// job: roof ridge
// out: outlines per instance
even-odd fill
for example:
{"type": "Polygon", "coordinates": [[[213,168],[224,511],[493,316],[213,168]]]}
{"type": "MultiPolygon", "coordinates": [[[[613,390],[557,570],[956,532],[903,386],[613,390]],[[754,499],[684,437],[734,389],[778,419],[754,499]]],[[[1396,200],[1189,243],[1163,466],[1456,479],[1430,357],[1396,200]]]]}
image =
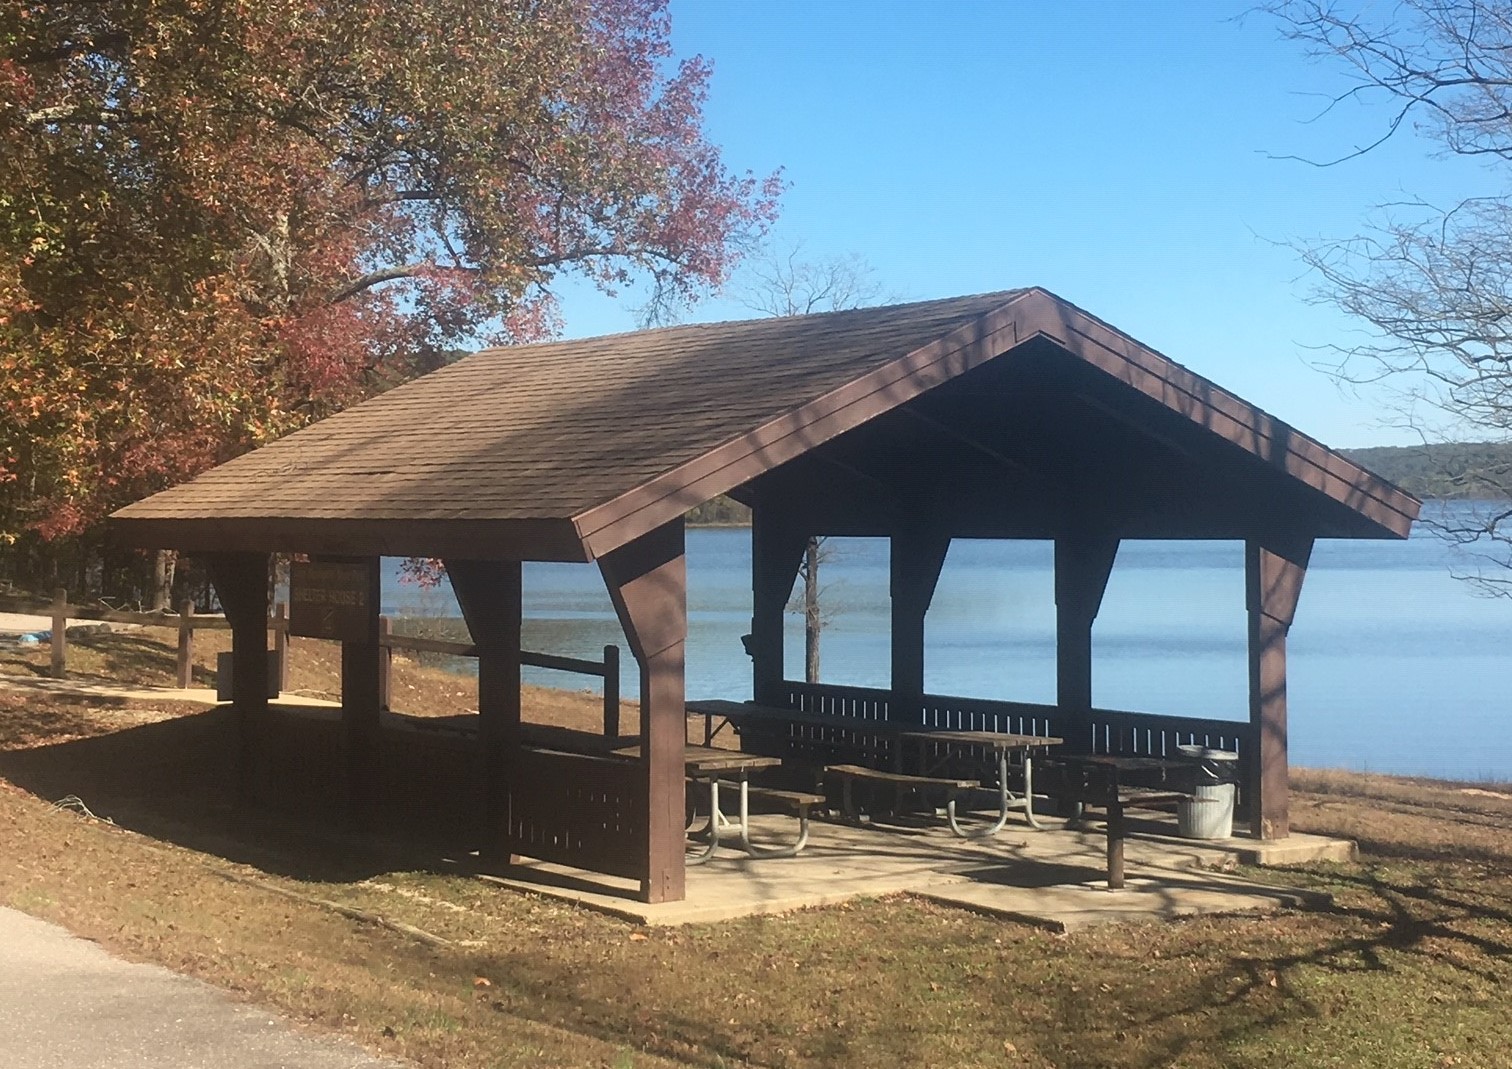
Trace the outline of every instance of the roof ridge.
{"type": "Polygon", "coordinates": [[[728,319],[672,324],[658,327],[638,328],[580,337],[565,337],[533,342],[490,346],[475,351],[462,359],[485,354],[547,348],[560,345],[575,345],[633,337],[640,339],[681,332],[691,333],[724,327],[762,324],[766,325],[792,321],[861,316],[886,311],[904,311],[930,305],[962,304],[990,298],[1000,298],[1005,302],[1042,287],[1028,286],[945,297],[932,298],[881,305],[867,305],[853,308],[779,316],[758,315],[747,318],[728,319]]]}

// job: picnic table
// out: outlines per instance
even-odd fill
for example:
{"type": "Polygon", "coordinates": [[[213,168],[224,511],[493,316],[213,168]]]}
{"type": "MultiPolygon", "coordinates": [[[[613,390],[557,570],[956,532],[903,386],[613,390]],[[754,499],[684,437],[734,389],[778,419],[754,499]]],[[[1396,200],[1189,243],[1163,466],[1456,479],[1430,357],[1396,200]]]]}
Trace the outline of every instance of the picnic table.
{"type": "Polygon", "coordinates": [[[1153,807],[1194,800],[1192,762],[1150,756],[1099,754],[1058,755],[1048,770],[1053,783],[1046,791],[1052,796],[1084,806],[1104,809],[1106,813],[1106,856],[1108,888],[1114,890],[1125,887],[1124,840],[1126,836],[1125,809],[1131,807],[1153,807]]]}
{"type": "Polygon", "coordinates": [[[918,745],[918,768],[904,772],[902,746],[892,746],[892,770],[853,763],[824,765],[825,775],[843,782],[848,813],[854,808],[850,802],[853,780],[905,790],[946,792],[946,816],[953,833],[966,838],[984,838],[1002,830],[1012,809],[1022,809],[1030,826],[1043,829],[1033,812],[1033,753],[1061,744],[1060,738],[984,731],[932,730],[885,721],[848,718],[727,700],[708,700],[687,703],[688,712],[705,717],[704,736],[707,744],[723,728],[713,726],[716,719],[735,724],[782,724],[800,727],[841,730],[859,735],[873,735],[918,745]],[[996,821],[983,829],[964,829],[956,815],[956,800],[981,786],[975,778],[939,774],[940,766],[960,751],[973,748],[991,750],[997,765],[999,808],[996,821]],[[1014,753],[1019,755],[1025,775],[1024,791],[1016,796],[1009,790],[1008,775],[1014,753]]]}
{"type": "Polygon", "coordinates": [[[984,838],[997,834],[1005,825],[1012,809],[1022,810],[1029,825],[1037,830],[1044,830],[1033,811],[1033,754],[1062,744],[1063,740],[1055,737],[968,730],[907,730],[899,733],[901,737],[919,743],[919,770],[926,776],[934,770],[933,766],[949,758],[953,751],[972,748],[992,750],[997,764],[999,809],[996,821],[985,828],[970,830],[960,827],[953,806],[946,809],[949,825],[953,833],[963,838],[984,838]],[[1024,789],[1017,797],[1009,791],[1008,780],[1011,756],[1016,753],[1020,755],[1024,789]]]}
{"type": "MultiPolygon", "coordinates": [[[[812,801],[805,804],[799,799],[800,834],[797,842],[786,847],[766,849],[755,846],[750,839],[749,803],[753,793],[766,798],[799,792],[781,792],[752,787],[748,780],[752,772],[780,766],[780,758],[685,743],[684,760],[686,775],[694,783],[707,785],[709,792],[710,816],[705,833],[708,841],[703,850],[687,859],[690,865],[702,864],[710,859],[719,845],[721,825],[728,822],[721,808],[720,793],[722,788],[734,788],[738,794],[738,828],[741,844],[748,854],[757,857],[792,856],[806,845],[808,829],[807,810],[812,801]]],[[[640,744],[614,748],[612,755],[629,759],[640,759],[640,744]]]]}
{"type": "Polygon", "coordinates": [[[892,735],[897,733],[898,726],[887,721],[837,717],[832,715],[722,699],[690,701],[686,705],[687,713],[704,717],[704,745],[712,745],[713,740],[726,725],[733,724],[738,728],[741,723],[781,723],[808,727],[852,730],[859,733],[870,732],[892,735]],[[713,726],[716,720],[724,721],[717,727],[713,726]]]}

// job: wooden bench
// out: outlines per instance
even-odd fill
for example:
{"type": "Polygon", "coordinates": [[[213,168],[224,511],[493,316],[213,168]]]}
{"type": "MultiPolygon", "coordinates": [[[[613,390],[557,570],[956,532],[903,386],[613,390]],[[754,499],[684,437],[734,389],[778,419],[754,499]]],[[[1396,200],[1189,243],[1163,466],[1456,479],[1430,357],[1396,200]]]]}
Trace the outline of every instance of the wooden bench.
{"type": "MultiPolygon", "coordinates": [[[[743,793],[739,824],[741,831],[742,846],[750,856],[758,858],[778,858],[795,856],[806,846],[809,836],[810,809],[824,805],[827,799],[822,794],[748,785],[743,793]],[[748,804],[751,800],[779,805],[794,811],[799,822],[799,834],[794,843],[772,848],[757,847],[750,841],[748,804]]],[[[721,781],[721,788],[739,790],[739,783],[721,781]]]]}
{"type": "Polygon", "coordinates": [[[924,776],[884,771],[860,765],[831,765],[824,768],[825,780],[839,779],[842,784],[844,814],[853,820],[859,816],[853,797],[853,783],[860,782],[893,787],[899,790],[944,790],[947,798],[947,813],[952,826],[956,821],[955,810],[957,799],[961,794],[978,789],[980,781],[973,779],[924,776]]]}

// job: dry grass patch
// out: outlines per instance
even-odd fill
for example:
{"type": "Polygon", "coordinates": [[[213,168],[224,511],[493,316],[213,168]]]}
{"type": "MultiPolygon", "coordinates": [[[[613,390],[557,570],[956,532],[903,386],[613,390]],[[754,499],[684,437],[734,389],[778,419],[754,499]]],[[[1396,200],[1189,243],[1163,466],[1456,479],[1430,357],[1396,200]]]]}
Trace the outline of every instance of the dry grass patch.
{"type": "MultiPolygon", "coordinates": [[[[476,881],[426,841],[351,837],[318,815],[237,815],[225,792],[229,724],[212,712],[175,717],[176,709],[0,694],[0,901],[59,922],[128,956],[162,963],[424,1066],[1022,1066],[1090,1069],[1367,1066],[1388,1069],[1512,1066],[1507,994],[1512,973],[1512,848],[1505,829],[1509,800],[1463,788],[1339,774],[1298,774],[1294,815],[1299,830],[1359,837],[1368,850],[1361,865],[1307,865],[1272,877],[1331,890],[1339,906],[1333,912],[1097,930],[1065,937],[908,899],[888,899],[675,930],[647,929],[476,881]],[[48,806],[64,793],[77,793],[114,827],[48,806]]],[[[596,700],[559,694],[532,714],[596,721],[596,700]]],[[[471,683],[450,679],[426,703],[471,683]]]]}

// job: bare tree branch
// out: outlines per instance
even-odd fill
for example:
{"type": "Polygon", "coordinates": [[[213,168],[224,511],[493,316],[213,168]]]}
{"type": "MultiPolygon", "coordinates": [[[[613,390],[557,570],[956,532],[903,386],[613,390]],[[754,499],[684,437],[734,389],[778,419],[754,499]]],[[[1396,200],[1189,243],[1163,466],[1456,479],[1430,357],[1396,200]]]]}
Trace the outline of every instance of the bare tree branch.
{"type": "MultiPolygon", "coordinates": [[[[1512,444],[1512,197],[1502,194],[1437,205],[1421,199],[1383,206],[1356,236],[1313,243],[1300,250],[1317,281],[1316,298],[1344,311],[1364,327],[1364,339],[1334,348],[1331,373],[1344,382],[1388,390],[1398,423],[1429,440],[1512,444]]],[[[1366,154],[1408,126],[1437,143],[1444,153],[1490,161],[1496,168],[1512,161],[1512,4],[1505,0],[1405,0],[1385,13],[1338,7],[1323,0],[1282,0],[1267,9],[1280,19],[1284,35],[1303,44],[1310,54],[1341,67],[1353,84],[1332,101],[1384,99],[1395,105],[1382,136],[1330,163],[1366,154]]],[[[1442,485],[1474,489],[1504,500],[1471,513],[1453,512],[1429,519],[1429,525],[1454,544],[1474,547],[1482,568],[1466,575],[1487,592],[1512,596],[1512,512],[1503,503],[1512,496],[1512,472],[1495,449],[1476,452],[1483,461],[1440,476],[1442,485]]]]}

